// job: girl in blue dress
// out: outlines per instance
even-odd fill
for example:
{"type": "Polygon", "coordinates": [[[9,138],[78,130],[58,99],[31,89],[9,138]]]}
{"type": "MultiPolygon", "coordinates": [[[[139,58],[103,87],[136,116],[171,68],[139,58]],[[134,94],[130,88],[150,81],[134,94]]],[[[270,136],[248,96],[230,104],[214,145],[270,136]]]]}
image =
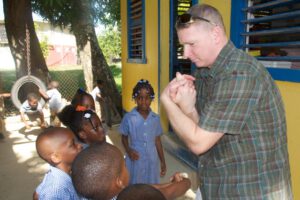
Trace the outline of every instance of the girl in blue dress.
{"type": "Polygon", "coordinates": [[[122,142],[126,152],[126,165],[130,174],[130,184],[140,183],[151,184],[156,184],[160,182],[160,176],[164,176],[166,173],[166,167],[164,155],[160,137],[162,133],[162,128],[160,122],[160,118],[158,115],[151,111],[150,105],[155,96],[153,88],[147,80],[141,79],[136,85],[133,90],[132,96],[137,106],[123,117],[119,130],[122,136],[122,142]]]}

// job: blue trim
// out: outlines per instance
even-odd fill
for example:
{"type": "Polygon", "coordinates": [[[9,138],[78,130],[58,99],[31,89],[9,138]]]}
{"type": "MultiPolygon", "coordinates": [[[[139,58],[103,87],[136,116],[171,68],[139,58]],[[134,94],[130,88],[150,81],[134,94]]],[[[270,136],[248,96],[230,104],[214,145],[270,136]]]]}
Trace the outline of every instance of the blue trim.
{"type": "Polygon", "coordinates": [[[246,19],[245,13],[241,9],[247,7],[247,0],[231,0],[231,21],[230,36],[230,40],[234,43],[237,48],[240,48],[245,45],[245,41],[244,40],[242,36],[241,38],[241,33],[245,32],[244,26],[242,23],[242,21],[246,19]]]}
{"type": "Polygon", "coordinates": [[[129,59],[131,55],[130,54],[130,48],[129,41],[131,41],[130,36],[131,36],[130,31],[131,33],[130,29],[131,25],[130,14],[130,0],[127,0],[127,58],[128,56],[127,61],[128,62],[129,62],[128,58],[129,59]]]}
{"type": "MultiPolygon", "coordinates": [[[[245,42],[245,37],[242,37],[242,34],[245,34],[246,31],[245,26],[246,25],[241,22],[246,20],[246,16],[245,12],[250,9],[259,9],[259,6],[253,7],[248,7],[248,0],[231,0],[231,21],[230,38],[237,48],[242,49],[247,46],[245,42]]],[[[287,81],[294,82],[300,82],[300,70],[294,69],[271,68],[266,67],[269,72],[275,80],[287,81]]],[[[285,1],[278,1],[274,2],[270,2],[270,4],[266,4],[262,6],[264,6],[269,5],[267,6],[277,6],[280,4],[284,3],[285,1]],[[276,5],[273,5],[273,3],[276,3],[276,5]]],[[[279,58],[258,57],[257,59],[266,60],[270,59],[271,60],[275,60],[279,58]]],[[[286,57],[287,60],[298,60],[299,57],[286,57]]],[[[285,2],[287,3],[291,3],[294,1],[287,1],[285,2]]],[[[255,44],[264,46],[267,44],[255,44]]],[[[251,34],[255,34],[252,31],[251,34]]],[[[274,45],[278,45],[278,43],[276,44],[274,45]]],[[[266,31],[262,32],[265,33],[266,31]]],[[[282,61],[282,56],[281,59],[282,61]]]]}
{"type": "Polygon", "coordinates": [[[300,70],[298,69],[289,69],[271,68],[267,68],[267,69],[272,76],[275,80],[285,81],[296,82],[300,82],[300,70]]]}
{"type": "Polygon", "coordinates": [[[146,54],[145,50],[146,52],[145,43],[146,34],[145,29],[145,0],[142,0],[142,32],[143,30],[142,43],[143,43],[142,46],[143,49],[142,60],[146,62],[142,62],[145,63],[147,62],[146,58],[146,54]]]}
{"type": "Polygon", "coordinates": [[[147,63],[145,45],[145,39],[146,35],[145,30],[145,0],[142,0],[142,24],[142,58],[131,58],[130,47],[131,47],[129,43],[131,40],[131,33],[130,28],[133,24],[132,20],[130,20],[130,15],[131,11],[130,8],[130,4],[131,0],[127,0],[127,45],[128,43],[127,48],[128,55],[127,62],[130,63],[136,63],[145,64],[147,63]]]}
{"type": "Polygon", "coordinates": [[[147,60],[145,59],[129,58],[127,60],[128,63],[138,63],[143,64],[147,63],[147,60]]]}

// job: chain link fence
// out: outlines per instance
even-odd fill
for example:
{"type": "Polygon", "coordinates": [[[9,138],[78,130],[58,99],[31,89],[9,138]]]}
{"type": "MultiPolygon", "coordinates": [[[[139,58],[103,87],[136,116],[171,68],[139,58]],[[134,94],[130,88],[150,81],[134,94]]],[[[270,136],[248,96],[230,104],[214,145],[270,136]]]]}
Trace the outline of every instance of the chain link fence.
{"type": "MultiPolygon", "coordinates": [[[[50,73],[52,80],[59,81],[60,85],[58,89],[61,93],[63,98],[69,101],[72,99],[78,88],[86,89],[85,88],[85,84],[83,72],[82,68],[79,66],[75,66],[77,67],[61,67],[53,69],[50,68],[50,73]]],[[[10,93],[11,89],[13,85],[16,80],[16,74],[15,70],[1,70],[0,68],[0,93],[10,93]]],[[[4,107],[5,105],[4,114],[5,116],[9,116],[13,115],[18,114],[18,110],[13,104],[10,98],[4,98],[4,107]]]]}

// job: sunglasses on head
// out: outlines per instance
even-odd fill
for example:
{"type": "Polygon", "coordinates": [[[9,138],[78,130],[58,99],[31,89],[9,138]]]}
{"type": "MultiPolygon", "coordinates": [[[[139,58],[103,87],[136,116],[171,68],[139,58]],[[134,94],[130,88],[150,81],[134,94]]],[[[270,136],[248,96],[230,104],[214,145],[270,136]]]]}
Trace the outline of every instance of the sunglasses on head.
{"type": "Polygon", "coordinates": [[[184,14],[178,16],[176,23],[176,27],[184,27],[189,25],[193,23],[198,20],[207,22],[208,23],[215,25],[214,23],[207,19],[202,17],[196,16],[194,16],[188,13],[184,13],[184,14]]]}

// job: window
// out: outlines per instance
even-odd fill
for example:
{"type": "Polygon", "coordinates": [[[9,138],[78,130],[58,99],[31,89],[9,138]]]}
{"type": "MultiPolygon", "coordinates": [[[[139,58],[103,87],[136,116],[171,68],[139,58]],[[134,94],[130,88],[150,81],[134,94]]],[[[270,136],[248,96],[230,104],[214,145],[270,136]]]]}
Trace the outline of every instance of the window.
{"type": "Polygon", "coordinates": [[[145,35],[144,26],[145,28],[144,21],[144,0],[128,0],[128,62],[142,63],[146,63],[145,50],[145,35]]]}
{"type": "Polygon", "coordinates": [[[194,0],[173,0],[171,4],[171,10],[170,15],[171,13],[170,30],[171,30],[170,35],[171,40],[170,43],[170,80],[172,80],[175,76],[177,71],[186,74],[191,74],[193,70],[194,67],[190,60],[184,58],[183,55],[183,47],[179,42],[177,35],[176,29],[175,28],[175,24],[178,16],[179,16],[185,13],[190,7],[198,2],[194,0]]]}
{"type": "Polygon", "coordinates": [[[243,49],[261,61],[268,69],[275,79],[300,82],[300,4],[299,0],[242,0],[232,0],[232,21],[231,38],[237,47],[243,49]]]}

